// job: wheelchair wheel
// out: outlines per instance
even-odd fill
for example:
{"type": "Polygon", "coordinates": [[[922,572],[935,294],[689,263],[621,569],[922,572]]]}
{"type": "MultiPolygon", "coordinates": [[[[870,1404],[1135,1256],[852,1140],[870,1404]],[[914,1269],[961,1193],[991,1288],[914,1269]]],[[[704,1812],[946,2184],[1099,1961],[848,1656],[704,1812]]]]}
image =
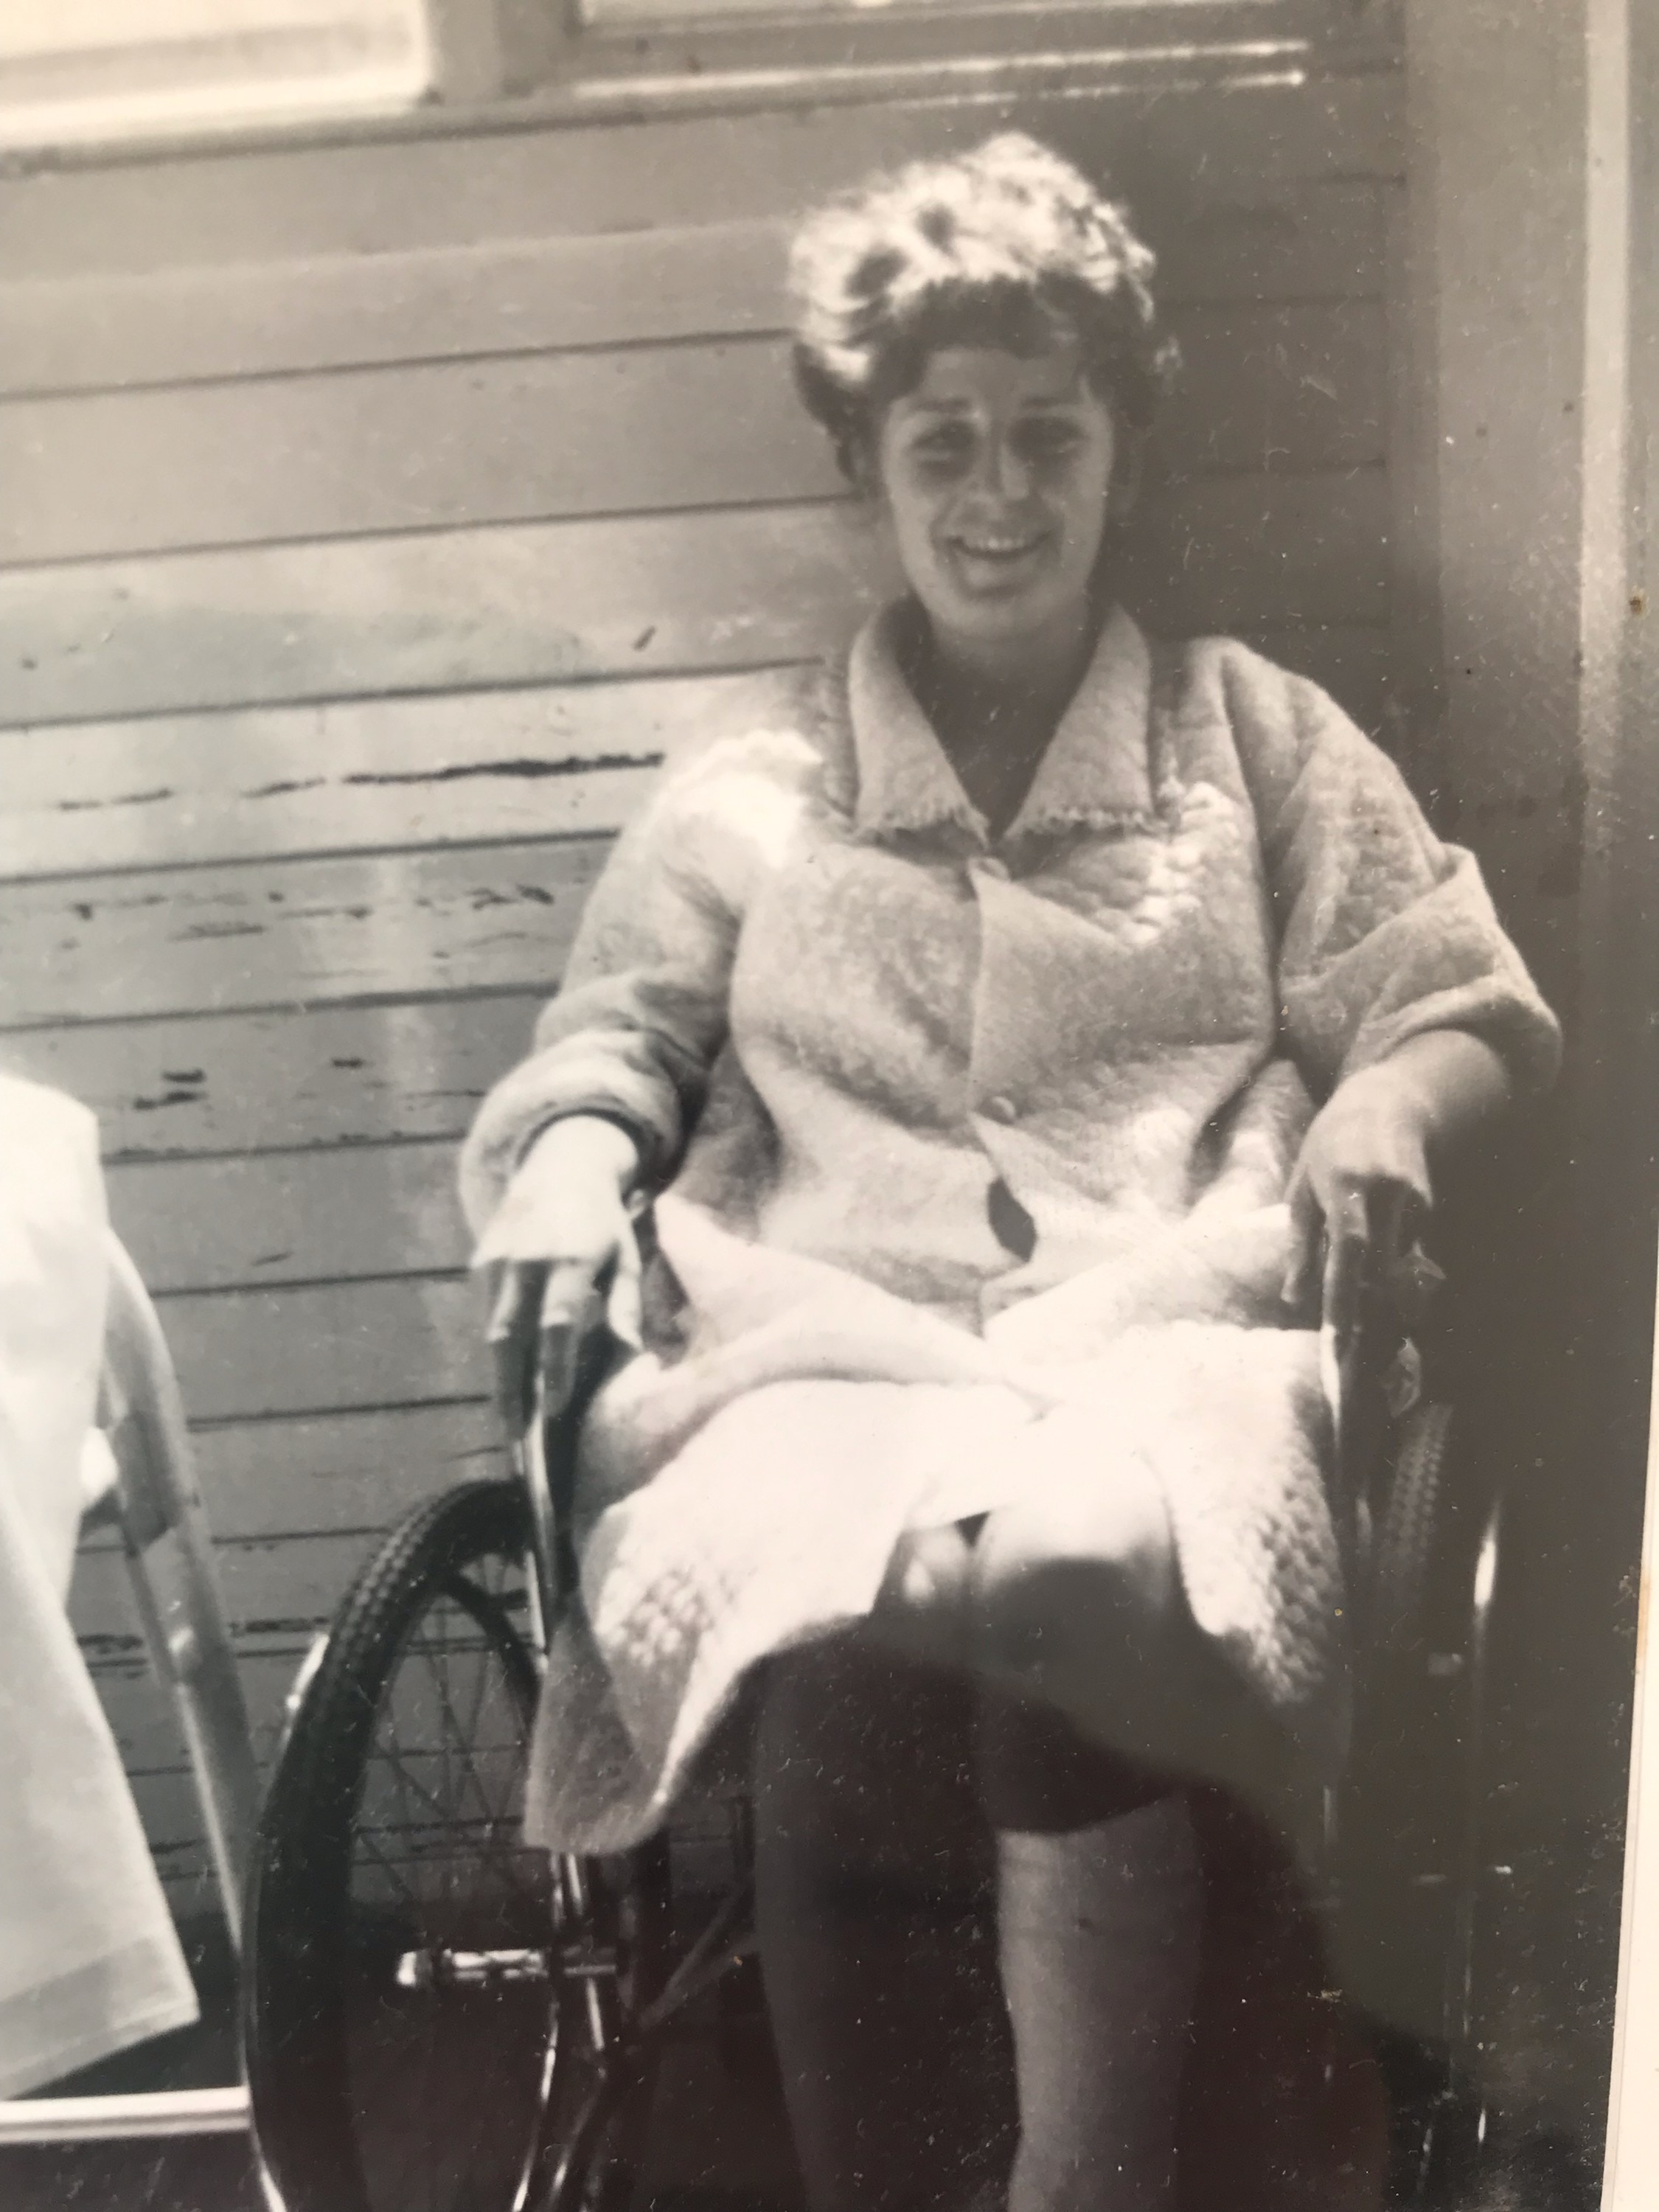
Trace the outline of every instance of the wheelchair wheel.
{"type": "Polygon", "coordinates": [[[1452,1413],[1449,1406],[1428,1401],[1416,1408],[1404,1421],[1396,1449],[1392,1478],[1376,1533],[1371,1583],[1370,1642],[1380,1653],[1396,1653],[1410,1646],[1425,1631],[1437,1541],[1443,1518],[1443,1490],[1450,1444],[1452,1413]]]}
{"type": "Polygon", "coordinates": [[[633,2047],[628,2031],[656,1980],[663,1898],[647,1854],[623,1860],[552,1859],[521,1841],[522,1792],[540,1672],[526,1572],[528,1514],[518,1485],[484,1481],[454,1491],[410,1514],[358,1577],[303,1687],[260,1822],[246,1911],[243,2034],[254,2128],[268,2195],[293,2212],[624,2212],[655,2065],[650,2044],[633,2047]]]}

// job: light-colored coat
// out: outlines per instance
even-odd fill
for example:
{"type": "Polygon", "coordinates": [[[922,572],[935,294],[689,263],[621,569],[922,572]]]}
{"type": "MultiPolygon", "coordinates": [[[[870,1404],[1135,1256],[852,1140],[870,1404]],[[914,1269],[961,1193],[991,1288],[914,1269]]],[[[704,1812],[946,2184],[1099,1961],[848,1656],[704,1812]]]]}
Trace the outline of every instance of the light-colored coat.
{"type": "Polygon", "coordinates": [[[1165,1491],[1192,1612],[1305,1748],[1326,1764],[1339,1755],[1346,1714],[1340,1567],[1324,1492],[1325,1416],[1312,1330],[1279,1301],[1291,1243],[1285,1187],[1316,1101],[1421,1031],[1459,1026],[1489,1040],[1525,1091],[1553,1077],[1557,1029],[1497,922],[1473,858],[1436,840],[1393,767],[1321,690],[1229,640],[1156,647],[1118,611],[1008,832],[993,842],[902,677],[891,611],[769,726],[714,744],[670,780],[617,847],[531,1056],[486,1099],[462,1159],[468,1215],[482,1227],[529,1139],[552,1117],[593,1109],[624,1121],[670,1193],[655,1211],[662,1260],[644,1351],[609,1384],[590,1420],[581,1481],[584,1616],[571,1620],[542,1716],[533,1814],[544,1840],[599,1850],[625,1844],[657,1820],[749,1665],[867,1613],[901,1533],[984,1511],[1038,1483],[1108,1482],[1123,1455],[1152,1468],[1165,1491]],[[1024,1212],[1029,1257],[999,1239],[1024,1212]]]}

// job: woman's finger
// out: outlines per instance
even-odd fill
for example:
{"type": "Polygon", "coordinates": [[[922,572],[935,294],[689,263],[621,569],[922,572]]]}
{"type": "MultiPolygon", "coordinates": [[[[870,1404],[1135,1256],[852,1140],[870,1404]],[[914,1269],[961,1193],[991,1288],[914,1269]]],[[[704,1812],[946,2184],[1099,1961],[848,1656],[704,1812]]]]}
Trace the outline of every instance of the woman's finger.
{"type": "Polygon", "coordinates": [[[630,1231],[623,1237],[618,1251],[615,1273],[607,1295],[605,1313],[614,1336],[631,1349],[639,1350],[643,1341],[643,1262],[638,1237],[630,1231]]]}
{"type": "Polygon", "coordinates": [[[1349,1188],[1341,1194],[1327,1221],[1327,1245],[1323,1285],[1322,1321],[1334,1331],[1339,1344],[1346,1343],[1357,1323],[1371,1265],[1371,1231],[1367,1194],[1363,1188],[1349,1188]]]}
{"type": "Polygon", "coordinates": [[[1420,1200],[1406,1183],[1392,1182],[1384,1184],[1372,1195],[1371,1208],[1376,1276],[1379,1281],[1387,1282],[1401,1264],[1414,1241],[1420,1221],[1420,1200]]]}
{"type": "Polygon", "coordinates": [[[1308,1176],[1297,1174],[1287,1195],[1291,1216],[1291,1258],[1281,1293],[1282,1302],[1292,1308],[1304,1308],[1311,1303],[1320,1283],[1324,1238],[1324,1214],[1308,1176]]]}

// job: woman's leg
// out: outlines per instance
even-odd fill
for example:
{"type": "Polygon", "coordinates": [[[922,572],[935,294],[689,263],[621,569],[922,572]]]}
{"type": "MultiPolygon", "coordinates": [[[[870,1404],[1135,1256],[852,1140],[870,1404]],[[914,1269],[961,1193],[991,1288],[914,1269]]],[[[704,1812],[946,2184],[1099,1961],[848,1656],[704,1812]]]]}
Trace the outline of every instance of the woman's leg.
{"type": "Polygon", "coordinates": [[[1015,2120],[1007,2023],[997,1977],[993,1899],[995,1855],[975,1788],[973,1697],[963,1680],[903,1663],[847,1639],[772,1662],[756,1738],[757,1918],[769,2008],[811,2212],[961,2212],[978,2200],[1002,2202],[1015,2120]]]}
{"type": "Polygon", "coordinates": [[[1150,1478],[1097,1492],[1073,1482],[1039,1486],[973,1530],[931,1533],[908,1545],[884,1594],[877,1625],[896,1641],[967,1661],[981,1684],[981,1781],[985,1807],[998,1832],[1000,1966],[1014,2036],[1021,2129],[1010,2212],[1162,2212],[1172,2203],[1181,2087],[1193,2021],[1202,1915],[1202,1878],[1185,1799],[1170,1778],[1205,1742],[1213,1676],[1181,1595],[1173,1540],[1160,1493],[1150,1478]]]}
{"type": "Polygon", "coordinates": [[[999,1832],[999,1913],[1001,1973],[1015,2040],[1021,2133],[1010,2197],[1011,2212],[1160,2212],[1172,2203],[1180,2096],[1193,2017],[1203,1916],[1202,1877],[1186,1798],[1167,1778],[1089,1744],[1052,1711],[990,1692],[982,1698],[980,1757],[983,1802],[999,1832]]]}
{"type": "Polygon", "coordinates": [[[1172,1795],[1088,1827],[1052,1833],[1006,1828],[999,1836],[999,1917],[1002,1981],[1013,2027],[1021,2130],[1008,2212],[1166,2212],[1173,2205],[1178,2112],[1196,1988],[1201,1917],[1201,1881],[1184,1796],[1172,1795]]]}
{"type": "MultiPolygon", "coordinates": [[[[981,1756],[986,1811],[998,1830],[1001,1967],[1016,2047],[1022,2131],[1012,2212],[1138,2212],[1171,2203],[1179,2094],[1195,2002],[1204,1884],[1186,1807],[1172,1776],[1225,1779],[1271,1804],[1282,1784],[1282,1746],[1188,1613],[1163,1494],[1152,1478],[1120,1467],[1109,1488],[1035,1480],[1024,1497],[974,1528],[928,1532],[902,1547],[871,1626],[894,1646],[969,1667],[993,1715],[981,1756]]],[[[1062,1455],[1087,1443],[1055,1433],[1062,1455]]]]}

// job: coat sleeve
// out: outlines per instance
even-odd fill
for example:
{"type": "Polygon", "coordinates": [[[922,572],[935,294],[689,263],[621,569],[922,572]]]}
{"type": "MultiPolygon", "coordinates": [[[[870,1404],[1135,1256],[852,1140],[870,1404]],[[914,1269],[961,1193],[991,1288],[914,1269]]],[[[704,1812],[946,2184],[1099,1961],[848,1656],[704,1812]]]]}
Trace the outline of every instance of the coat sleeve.
{"type": "Polygon", "coordinates": [[[1436,837],[1396,769],[1319,687],[1233,647],[1224,673],[1231,720],[1255,812],[1278,933],[1278,977],[1284,1040],[1318,1097],[1421,1032],[1455,1028],[1480,1036],[1504,1058],[1517,1093],[1537,1093],[1553,1081],[1561,1056],[1559,1028],[1499,923],[1474,855],[1436,837]]]}
{"type": "Polygon", "coordinates": [[[808,759],[799,738],[726,739],[665,783],[620,838],[585,910],[559,993],[538,1019],[532,1054],[488,1093],[461,1152],[461,1200],[474,1234],[482,1233],[530,1140],[553,1120],[588,1112],[620,1121],[635,1137],[647,1176],[660,1181],[672,1173],[702,1105],[709,1072],[727,1036],[729,987],[741,921],[756,872],[786,836],[808,759]]]}

